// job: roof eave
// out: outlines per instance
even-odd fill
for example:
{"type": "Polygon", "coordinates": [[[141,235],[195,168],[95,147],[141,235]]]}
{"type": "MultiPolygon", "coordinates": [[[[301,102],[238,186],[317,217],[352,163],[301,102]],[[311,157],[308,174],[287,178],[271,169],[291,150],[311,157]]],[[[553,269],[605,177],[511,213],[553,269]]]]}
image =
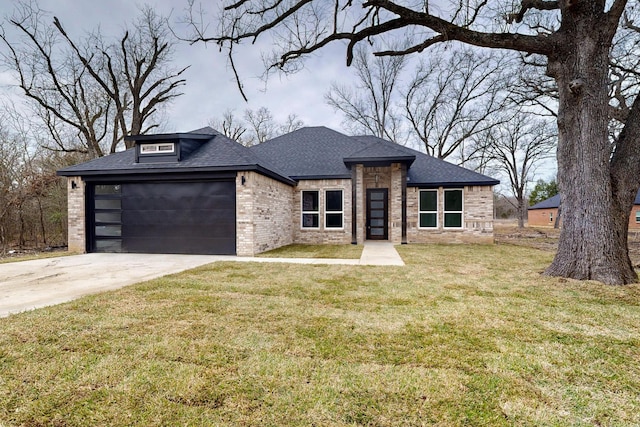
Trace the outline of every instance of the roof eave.
{"type": "Polygon", "coordinates": [[[343,159],[345,165],[350,166],[354,164],[362,164],[366,166],[380,166],[389,165],[393,163],[404,163],[408,165],[406,166],[411,166],[417,157],[412,155],[410,156],[384,157],[348,157],[343,159]]]}
{"type": "Polygon", "coordinates": [[[74,176],[107,176],[130,175],[144,175],[167,174],[194,172],[199,173],[250,171],[255,171],[289,185],[294,186],[297,184],[295,180],[281,175],[259,165],[255,164],[253,165],[237,165],[210,167],[150,168],[128,169],[98,170],[82,170],[70,171],[64,169],[57,171],[57,175],[69,177],[74,176]]]}
{"type": "Polygon", "coordinates": [[[198,140],[209,140],[215,137],[217,135],[207,134],[185,133],[169,133],[165,134],[159,134],[139,135],[135,135],[125,136],[124,141],[143,141],[166,140],[189,139],[198,140]]]}
{"type": "Polygon", "coordinates": [[[492,180],[488,181],[458,181],[436,182],[417,182],[407,181],[407,186],[410,187],[434,188],[443,187],[450,187],[448,188],[458,187],[456,188],[467,186],[493,186],[497,185],[501,182],[497,180],[492,180]]]}

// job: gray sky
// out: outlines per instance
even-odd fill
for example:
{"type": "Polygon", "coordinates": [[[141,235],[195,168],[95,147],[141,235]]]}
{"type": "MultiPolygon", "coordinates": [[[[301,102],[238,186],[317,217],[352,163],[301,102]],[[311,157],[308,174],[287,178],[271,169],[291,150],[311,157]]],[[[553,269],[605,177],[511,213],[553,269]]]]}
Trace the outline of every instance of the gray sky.
{"type": "MultiPolygon", "coordinates": [[[[233,109],[240,117],[246,108],[257,109],[263,106],[269,108],[277,121],[284,121],[289,114],[295,113],[308,126],[324,125],[341,131],[341,116],[325,103],[324,96],[332,82],[350,75],[351,70],[346,67],[344,50],[337,46],[307,60],[305,69],[292,76],[272,76],[267,83],[257,78],[263,71],[259,46],[246,46],[236,64],[242,76],[249,103],[244,101],[238,90],[225,54],[219,52],[215,44],[207,45],[200,43],[192,46],[182,42],[176,47],[175,62],[177,66],[191,65],[185,76],[188,82],[182,88],[184,95],[175,100],[168,110],[166,131],[187,131],[204,126],[214,117],[220,117],[226,109],[233,109]]],[[[164,15],[171,13],[171,21],[175,26],[176,32],[186,34],[187,29],[178,22],[187,4],[187,0],[148,0],[144,3],[127,0],[38,0],[40,7],[58,17],[67,31],[73,35],[91,31],[100,26],[102,33],[112,37],[121,36],[123,25],[138,14],[138,4],[148,4],[164,15]]],[[[4,15],[10,13],[15,3],[11,0],[0,0],[0,12],[4,15]]],[[[10,83],[8,76],[0,74],[0,84],[10,83]]]]}
{"type": "MultiPolygon", "coordinates": [[[[267,107],[278,122],[283,122],[289,114],[295,114],[308,126],[325,126],[344,132],[341,115],[335,112],[325,101],[324,97],[333,81],[343,83],[354,80],[353,70],[345,66],[345,48],[338,44],[330,45],[305,61],[305,68],[291,76],[273,75],[266,84],[258,77],[263,71],[260,45],[245,46],[235,51],[241,53],[237,58],[236,65],[241,75],[249,102],[244,101],[236,86],[232,71],[227,65],[226,55],[219,52],[215,44],[206,45],[202,43],[191,45],[181,43],[176,46],[175,60],[176,66],[192,65],[185,75],[187,82],[182,88],[184,95],[176,99],[168,109],[164,131],[184,132],[206,126],[211,119],[220,118],[227,109],[235,110],[236,115],[241,117],[245,109],[267,107]]],[[[178,34],[187,35],[187,28],[179,23],[188,0],[148,0],[139,2],[128,0],[37,0],[41,8],[58,17],[67,31],[73,38],[94,30],[99,26],[104,36],[115,37],[121,36],[123,27],[138,14],[138,5],[149,4],[161,14],[171,16],[170,20],[178,34]]],[[[555,176],[555,163],[552,159],[540,165],[536,178],[541,177],[548,180],[555,176]]],[[[10,14],[14,6],[14,0],[0,0],[0,15],[10,14]]],[[[11,82],[9,76],[0,70],[0,86],[11,82]]],[[[216,0],[202,3],[211,9],[216,0]]],[[[213,23],[213,16],[208,19],[213,23]]]]}

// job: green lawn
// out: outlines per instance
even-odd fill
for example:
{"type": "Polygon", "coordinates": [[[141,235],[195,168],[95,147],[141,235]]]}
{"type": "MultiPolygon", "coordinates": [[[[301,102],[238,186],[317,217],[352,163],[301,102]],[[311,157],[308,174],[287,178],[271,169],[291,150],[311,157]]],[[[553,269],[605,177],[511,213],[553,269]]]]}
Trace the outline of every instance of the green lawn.
{"type": "Polygon", "coordinates": [[[262,253],[257,256],[262,257],[293,258],[327,258],[350,259],[359,259],[362,253],[363,245],[313,245],[293,244],[262,253]]]}
{"type": "Polygon", "coordinates": [[[89,425],[238,426],[627,426],[640,425],[640,286],[614,287],[539,276],[553,254],[515,246],[406,246],[398,247],[407,267],[332,266],[244,263],[219,263],[70,303],[0,319],[0,426],[85,426],[89,425]]]}

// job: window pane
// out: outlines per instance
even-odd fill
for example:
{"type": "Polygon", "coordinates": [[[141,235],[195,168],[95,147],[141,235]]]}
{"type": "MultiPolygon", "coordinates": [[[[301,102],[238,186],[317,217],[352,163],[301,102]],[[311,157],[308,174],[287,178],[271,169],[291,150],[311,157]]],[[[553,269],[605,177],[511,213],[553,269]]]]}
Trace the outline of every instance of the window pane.
{"type": "Polygon", "coordinates": [[[461,228],[462,226],[462,214],[460,213],[445,213],[444,218],[444,226],[447,227],[452,227],[461,228]]]}
{"type": "Polygon", "coordinates": [[[121,213],[119,212],[96,212],[95,215],[95,221],[98,222],[105,222],[120,223],[121,221],[121,213]]]}
{"type": "Polygon", "coordinates": [[[121,209],[121,200],[119,199],[104,199],[102,200],[95,200],[95,208],[98,209],[112,209],[117,210],[121,209]]]}
{"type": "Polygon", "coordinates": [[[302,217],[302,226],[306,228],[318,228],[319,226],[319,215],[317,214],[303,214],[302,217]]]}
{"type": "Polygon", "coordinates": [[[318,191],[303,191],[302,196],[302,211],[319,211],[319,202],[318,191]]]}
{"type": "Polygon", "coordinates": [[[121,190],[121,186],[116,184],[117,185],[96,185],[95,188],[95,194],[120,194],[121,190]]]}
{"type": "Polygon", "coordinates": [[[371,235],[380,236],[384,235],[384,229],[382,228],[372,228],[371,227],[370,232],[371,235]]]}
{"type": "Polygon", "coordinates": [[[159,144],[158,147],[158,151],[161,152],[173,152],[174,150],[174,145],[172,144],[159,144]]]}
{"type": "Polygon", "coordinates": [[[636,214],[636,222],[640,222],[640,211],[637,211],[636,214]]]}
{"type": "Polygon", "coordinates": [[[342,228],[343,225],[342,222],[343,215],[341,213],[339,214],[326,214],[326,227],[329,228],[342,228]]]}
{"type": "Polygon", "coordinates": [[[370,226],[373,227],[384,227],[384,220],[382,219],[371,219],[370,222],[370,226]]]}
{"type": "Polygon", "coordinates": [[[421,213],[420,216],[420,227],[436,227],[437,225],[437,214],[435,213],[421,213]]]}
{"type": "Polygon", "coordinates": [[[462,211],[462,190],[449,190],[444,192],[445,202],[445,211],[462,211]]]}
{"type": "Polygon", "coordinates": [[[384,200],[384,193],[382,192],[371,192],[370,195],[370,200],[384,200]]]}
{"type": "Polygon", "coordinates": [[[384,218],[384,211],[380,210],[371,210],[370,213],[370,218],[384,218]]]}
{"type": "Polygon", "coordinates": [[[419,211],[437,211],[437,191],[420,191],[420,204],[419,211]]]}
{"type": "Polygon", "coordinates": [[[95,235],[99,237],[121,237],[121,225],[99,225],[95,227],[95,235]]]}
{"type": "Polygon", "coordinates": [[[342,190],[331,190],[326,192],[326,211],[342,211],[342,190]]]}
{"type": "Polygon", "coordinates": [[[371,209],[384,209],[384,202],[382,201],[371,201],[371,205],[370,203],[371,209]]]}
{"type": "Polygon", "coordinates": [[[100,252],[122,252],[122,244],[120,239],[96,239],[95,243],[96,245],[96,250],[100,252]]]}

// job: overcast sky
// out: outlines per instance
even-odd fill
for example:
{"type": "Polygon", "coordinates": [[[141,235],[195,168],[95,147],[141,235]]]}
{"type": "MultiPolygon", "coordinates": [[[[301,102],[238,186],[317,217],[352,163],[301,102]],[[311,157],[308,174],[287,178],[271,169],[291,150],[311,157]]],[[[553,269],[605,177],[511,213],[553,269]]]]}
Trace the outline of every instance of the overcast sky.
{"type": "MultiPolygon", "coordinates": [[[[351,70],[346,68],[344,50],[338,46],[323,51],[321,55],[310,58],[306,63],[305,69],[292,76],[272,76],[266,84],[257,77],[262,73],[263,67],[259,47],[249,46],[243,49],[236,65],[242,75],[246,93],[249,99],[248,103],[243,100],[238,90],[224,53],[220,53],[215,45],[181,43],[176,48],[175,61],[178,66],[191,65],[186,74],[187,84],[181,88],[184,95],[176,99],[169,109],[167,131],[187,131],[206,126],[212,118],[221,116],[226,109],[233,109],[240,117],[246,108],[257,109],[263,106],[270,109],[277,121],[284,121],[289,114],[295,113],[308,126],[324,125],[341,131],[341,116],[325,103],[324,96],[333,81],[350,76],[351,70]]],[[[143,2],[127,0],[38,0],[40,7],[58,17],[68,32],[77,35],[91,31],[100,26],[103,34],[114,37],[121,35],[124,24],[137,15],[139,4],[148,4],[164,15],[172,14],[170,19],[177,33],[186,34],[187,29],[178,23],[187,4],[187,0],[150,0],[143,2]]],[[[0,0],[0,12],[5,15],[10,13],[15,3],[11,0],[0,0]]],[[[8,83],[7,75],[0,75],[0,83],[8,83]]]]}
{"type": "MultiPolygon", "coordinates": [[[[333,80],[342,83],[354,80],[353,70],[345,66],[345,48],[338,44],[330,45],[306,60],[304,69],[291,76],[272,76],[266,84],[257,77],[263,73],[260,46],[243,46],[238,52],[236,65],[241,75],[249,102],[245,102],[237,88],[225,54],[219,52],[216,45],[179,43],[176,47],[175,60],[177,66],[191,65],[185,76],[188,83],[182,87],[184,95],[176,99],[169,108],[164,129],[168,132],[185,132],[206,126],[212,118],[220,118],[226,110],[233,109],[240,118],[246,108],[268,107],[278,122],[283,122],[289,114],[295,114],[308,126],[325,126],[344,132],[341,115],[333,111],[324,98],[333,80]]],[[[128,0],[37,0],[41,8],[58,17],[67,31],[75,38],[100,26],[103,35],[113,37],[121,36],[124,25],[132,20],[139,12],[138,5],[149,4],[163,15],[171,14],[170,21],[178,34],[187,35],[187,28],[179,23],[187,4],[187,0],[150,0],[139,2],[128,0]]],[[[552,159],[540,165],[537,176],[549,180],[555,176],[555,163],[552,159]]],[[[4,15],[11,14],[15,0],[0,0],[0,13],[4,15]]],[[[10,83],[9,75],[0,71],[0,85],[10,83]]],[[[211,7],[217,0],[210,0],[202,3],[211,7]]]]}

